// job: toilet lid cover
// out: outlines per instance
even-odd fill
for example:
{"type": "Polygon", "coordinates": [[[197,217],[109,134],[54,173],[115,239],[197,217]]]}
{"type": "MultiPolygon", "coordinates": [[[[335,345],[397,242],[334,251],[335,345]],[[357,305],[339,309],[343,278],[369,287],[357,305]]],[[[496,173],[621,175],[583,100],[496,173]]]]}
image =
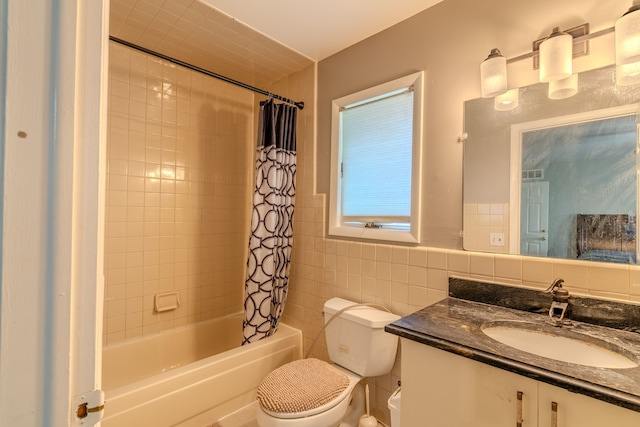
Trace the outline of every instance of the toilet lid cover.
{"type": "Polygon", "coordinates": [[[267,412],[280,413],[297,413],[309,411],[325,405],[338,397],[350,384],[349,378],[345,374],[326,362],[311,358],[296,361],[286,364],[268,374],[259,385],[257,392],[257,397],[260,404],[267,412]]]}

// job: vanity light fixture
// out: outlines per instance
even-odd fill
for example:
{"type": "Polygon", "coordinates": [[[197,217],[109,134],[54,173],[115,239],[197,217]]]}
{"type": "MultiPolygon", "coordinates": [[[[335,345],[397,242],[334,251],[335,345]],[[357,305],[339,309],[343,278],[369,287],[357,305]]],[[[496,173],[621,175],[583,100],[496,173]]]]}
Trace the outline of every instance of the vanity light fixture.
{"type": "MultiPolygon", "coordinates": [[[[577,76],[572,73],[572,58],[589,53],[588,40],[615,32],[616,66],[616,81],[618,86],[640,84],[640,0],[633,0],[633,5],[617,21],[615,26],[594,32],[589,34],[589,23],[563,31],[557,26],[547,38],[534,41],[532,51],[516,57],[506,59],[497,48],[492,49],[490,54],[481,65],[481,90],[483,98],[496,97],[502,95],[506,97],[507,87],[507,64],[529,58],[534,58],[534,69],[539,65],[539,78],[541,82],[549,82],[549,98],[554,99],[565,99],[577,93],[577,76]]],[[[506,107],[513,105],[513,101],[503,98],[494,100],[495,110],[505,111],[511,109],[506,107]]]]}
{"type": "Polygon", "coordinates": [[[551,99],[563,99],[568,98],[576,94],[578,89],[578,74],[574,74],[569,77],[562,79],[549,82],[548,93],[548,97],[551,99]]]}
{"type": "Polygon", "coordinates": [[[626,85],[640,83],[640,0],[634,0],[632,7],[620,18],[616,21],[615,28],[616,70],[617,85],[626,85]]]}
{"type": "Polygon", "coordinates": [[[519,88],[515,88],[507,91],[504,94],[498,95],[494,98],[494,109],[498,111],[507,111],[512,110],[518,107],[519,103],[519,88]]]}
{"type": "Polygon", "coordinates": [[[539,46],[540,68],[540,82],[549,82],[569,78],[572,74],[573,38],[570,34],[560,31],[559,27],[555,27],[552,32],[539,46]]]}
{"type": "Polygon", "coordinates": [[[481,82],[481,90],[483,98],[488,98],[505,93],[507,90],[507,63],[506,59],[501,53],[499,49],[495,48],[491,50],[489,56],[480,64],[481,82]]]}

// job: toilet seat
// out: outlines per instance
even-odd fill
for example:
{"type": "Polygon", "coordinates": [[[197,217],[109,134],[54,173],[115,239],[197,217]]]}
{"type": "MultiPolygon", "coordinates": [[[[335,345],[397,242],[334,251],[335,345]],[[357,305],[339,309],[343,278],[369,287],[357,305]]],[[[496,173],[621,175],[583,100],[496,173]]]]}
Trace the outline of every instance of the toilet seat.
{"type": "Polygon", "coordinates": [[[280,419],[298,419],[310,417],[326,412],[339,405],[349,397],[354,387],[362,378],[354,373],[335,365],[316,359],[304,359],[287,364],[275,371],[263,380],[258,389],[258,400],[262,411],[269,416],[280,419]],[[289,395],[278,393],[280,385],[289,389],[300,387],[298,391],[301,395],[292,394],[289,401],[289,395]],[[300,403],[301,399],[309,399],[312,401],[300,403]],[[302,410],[290,410],[299,406],[302,410]],[[336,389],[331,389],[335,385],[336,389]]]}
{"type": "Polygon", "coordinates": [[[282,412],[274,412],[264,408],[265,407],[261,407],[262,410],[269,415],[276,418],[289,419],[303,418],[315,415],[326,411],[336,406],[351,394],[351,389],[347,387],[341,394],[336,397],[331,401],[325,404],[309,410],[300,412],[290,412],[286,413],[282,412]]]}

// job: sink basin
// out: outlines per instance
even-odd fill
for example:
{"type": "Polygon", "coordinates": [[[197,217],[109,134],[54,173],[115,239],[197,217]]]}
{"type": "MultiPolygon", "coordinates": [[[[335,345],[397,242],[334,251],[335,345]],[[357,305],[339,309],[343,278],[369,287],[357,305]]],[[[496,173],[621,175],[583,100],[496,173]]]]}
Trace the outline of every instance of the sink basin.
{"type": "Polygon", "coordinates": [[[573,333],[570,337],[562,335],[554,334],[555,328],[551,326],[542,328],[537,324],[521,322],[511,322],[504,324],[490,322],[482,328],[483,333],[497,341],[514,348],[543,357],[570,363],[594,367],[616,369],[623,369],[637,367],[638,363],[615,351],[615,345],[585,336],[583,340],[578,333],[573,333]]]}

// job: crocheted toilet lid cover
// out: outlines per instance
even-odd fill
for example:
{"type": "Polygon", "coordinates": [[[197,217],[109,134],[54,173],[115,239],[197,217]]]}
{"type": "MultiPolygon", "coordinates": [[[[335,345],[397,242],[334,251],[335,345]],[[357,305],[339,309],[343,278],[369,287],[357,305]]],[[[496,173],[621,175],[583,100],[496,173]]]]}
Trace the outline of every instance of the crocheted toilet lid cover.
{"type": "Polygon", "coordinates": [[[257,397],[261,406],[268,411],[279,413],[294,413],[308,411],[330,402],[342,393],[349,386],[349,377],[324,361],[312,359],[304,359],[288,363],[273,371],[264,378],[258,387],[257,397]]]}

